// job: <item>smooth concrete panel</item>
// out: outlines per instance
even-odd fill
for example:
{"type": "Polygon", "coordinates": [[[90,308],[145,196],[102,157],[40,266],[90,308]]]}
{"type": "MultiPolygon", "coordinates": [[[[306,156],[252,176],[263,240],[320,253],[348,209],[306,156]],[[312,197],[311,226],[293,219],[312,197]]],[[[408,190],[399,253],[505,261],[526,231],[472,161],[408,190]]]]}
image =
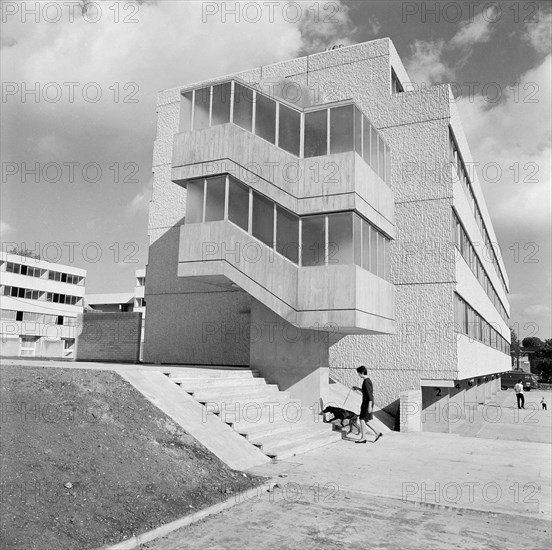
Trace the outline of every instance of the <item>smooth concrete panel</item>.
{"type": "Polygon", "coordinates": [[[468,336],[458,333],[456,346],[458,357],[458,378],[461,379],[482,376],[506,371],[510,369],[511,360],[509,355],[468,337],[468,336]]]}
{"type": "Polygon", "coordinates": [[[140,370],[122,370],[118,373],[131,384],[151,402],[220,459],[233,469],[244,470],[268,462],[270,459],[243,437],[214,415],[207,413],[205,407],[196,401],[161,372],[140,370]]]}
{"type": "Polygon", "coordinates": [[[327,399],[329,379],[328,337],[326,332],[300,329],[286,322],[265,306],[254,299],[251,308],[251,321],[253,326],[257,327],[257,338],[251,340],[250,367],[258,370],[268,383],[278,384],[280,390],[290,392],[292,398],[301,399],[303,406],[311,407],[317,406],[320,398],[327,399]]]}

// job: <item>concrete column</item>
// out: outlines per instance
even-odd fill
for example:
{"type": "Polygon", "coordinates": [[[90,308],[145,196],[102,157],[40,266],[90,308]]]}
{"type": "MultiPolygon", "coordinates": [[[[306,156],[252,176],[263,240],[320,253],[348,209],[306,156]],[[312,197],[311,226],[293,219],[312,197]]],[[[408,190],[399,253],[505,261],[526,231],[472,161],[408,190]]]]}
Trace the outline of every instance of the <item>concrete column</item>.
{"type": "Polygon", "coordinates": [[[408,390],[400,393],[400,432],[418,432],[422,431],[421,417],[422,411],[422,390],[408,390]]]}
{"type": "Polygon", "coordinates": [[[485,402],[485,394],[484,377],[479,377],[475,379],[476,393],[476,399],[478,404],[484,404],[485,402]]]}
{"type": "Polygon", "coordinates": [[[449,388],[449,423],[453,428],[456,423],[462,421],[465,417],[465,402],[467,385],[465,381],[455,381],[455,388],[449,388]]]}
{"type": "Polygon", "coordinates": [[[485,398],[485,403],[488,403],[492,398],[492,385],[493,381],[491,380],[490,376],[483,378],[488,380],[484,382],[485,398]]]}
{"type": "Polygon", "coordinates": [[[300,399],[303,405],[308,407],[318,404],[320,399],[327,400],[329,396],[329,340],[327,332],[300,329],[287,322],[257,300],[252,300],[251,311],[250,363],[251,368],[259,370],[267,383],[278,384],[281,391],[289,391],[292,398],[300,399]]]}
{"type": "Polygon", "coordinates": [[[472,381],[470,387],[470,380],[464,380],[463,382],[465,385],[466,390],[465,391],[464,414],[465,418],[469,419],[473,413],[474,407],[476,411],[478,402],[477,397],[477,391],[476,380],[472,381]]]}
{"type": "Polygon", "coordinates": [[[449,387],[422,387],[422,431],[427,431],[449,433],[449,416],[450,412],[449,401],[449,387]]]}

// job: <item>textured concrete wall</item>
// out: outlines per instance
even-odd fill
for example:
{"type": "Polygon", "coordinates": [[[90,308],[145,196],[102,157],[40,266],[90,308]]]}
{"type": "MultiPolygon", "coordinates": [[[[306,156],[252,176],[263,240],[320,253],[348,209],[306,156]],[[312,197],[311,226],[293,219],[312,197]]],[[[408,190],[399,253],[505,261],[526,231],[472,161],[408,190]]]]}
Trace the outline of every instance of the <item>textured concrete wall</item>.
{"type": "Polygon", "coordinates": [[[79,326],[76,343],[76,360],[83,361],[138,362],[139,358],[141,325],[142,318],[141,313],[103,313],[85,313],[79,317],[79,326]]]}

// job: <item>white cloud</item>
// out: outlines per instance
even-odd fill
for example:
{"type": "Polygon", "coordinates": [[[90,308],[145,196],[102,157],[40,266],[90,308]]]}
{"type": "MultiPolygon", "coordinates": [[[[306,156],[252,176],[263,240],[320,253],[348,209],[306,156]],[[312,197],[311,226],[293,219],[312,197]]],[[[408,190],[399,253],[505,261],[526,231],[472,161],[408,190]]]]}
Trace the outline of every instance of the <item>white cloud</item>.
{"type": "Polygon", "coordinates": [[[416,40],[411,47],[411,56],[406,62],[406,68],[416,82],[430,84],[453,80],[457,70],[465,64],[472,54],[474,45],[490,41],[494,29],[492,25],[493,15],[481,12],[470,21],[461,23],[457,32],[447,43],[443,40],[431,41],[416,40]],[[444,61],[444,56],[451,57],[455,55],[460,57],[454,62],[444,61]]]}
{"type": "Polygon", "coordinates": [[[147,211],[149,206],[150,196],[150,187],[149,189],[137,193],[130,203],[127,208],[127,212],[131,214],[135,214],[141,211],[147,211]]]}
{"type": "Polygon", "coordinates": [[[445,44],[443,40],[436,42],[431,42],[416,40],[411,49],[412,53],[410,58],[406,62],[408,73],[413,77],[416,82],[426,82],[433,83],[454,79],[454,72],[441,61],[445,44]]]}
{"type": "Polygon", "coordinates": [[[368,28],[373,36],[374,36],[378,35],[380,30],[381,30],[382,26],[380,22],[376,16],[370,16],[367,24],[368,28]]]}
{"type": "Polygon", "coordinates": [[[545,13],[541,11],[535,16],[539,19],[535,22],[527,22],[525,32],[522,38],[530,43],[538,53],[546,55],[551,53],[552,45],[552,12],[545,13]]]}
{"type": "Polygon", "coordinates": [[[1,238],[5,237],[5,235],[13,230],[13,228],[6,222],[2,220],[1,222],[0,220],[0,235],[3,237],[1,238]]]}
{"type": "Polygon", "coordinates": [[[355,33],[356,29],[351,21],[349,13],[349,7],[341,2],[324,1],[312,4],[315,9],[307,9],[308,3],[302,3],[303,9],[303,17],[299,23],[303,44],[303,52],[309,54],[325,50],[327,47],[338,44],[349,45],[352,43],[351,36],[355,33]]]}

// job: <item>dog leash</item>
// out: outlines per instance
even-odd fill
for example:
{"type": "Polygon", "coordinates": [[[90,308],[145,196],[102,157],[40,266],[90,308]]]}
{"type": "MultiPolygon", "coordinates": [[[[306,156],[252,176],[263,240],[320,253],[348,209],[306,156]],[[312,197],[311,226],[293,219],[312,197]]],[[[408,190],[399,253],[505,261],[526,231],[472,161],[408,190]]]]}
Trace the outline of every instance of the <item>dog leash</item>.
{"type": "Polygon", "coordinates": [[[343,408],[345,408],[345,404],[349,397],[352,390],[352,388],[350,388],[345,400],[344,401],[342,407],[343,408]]]}

